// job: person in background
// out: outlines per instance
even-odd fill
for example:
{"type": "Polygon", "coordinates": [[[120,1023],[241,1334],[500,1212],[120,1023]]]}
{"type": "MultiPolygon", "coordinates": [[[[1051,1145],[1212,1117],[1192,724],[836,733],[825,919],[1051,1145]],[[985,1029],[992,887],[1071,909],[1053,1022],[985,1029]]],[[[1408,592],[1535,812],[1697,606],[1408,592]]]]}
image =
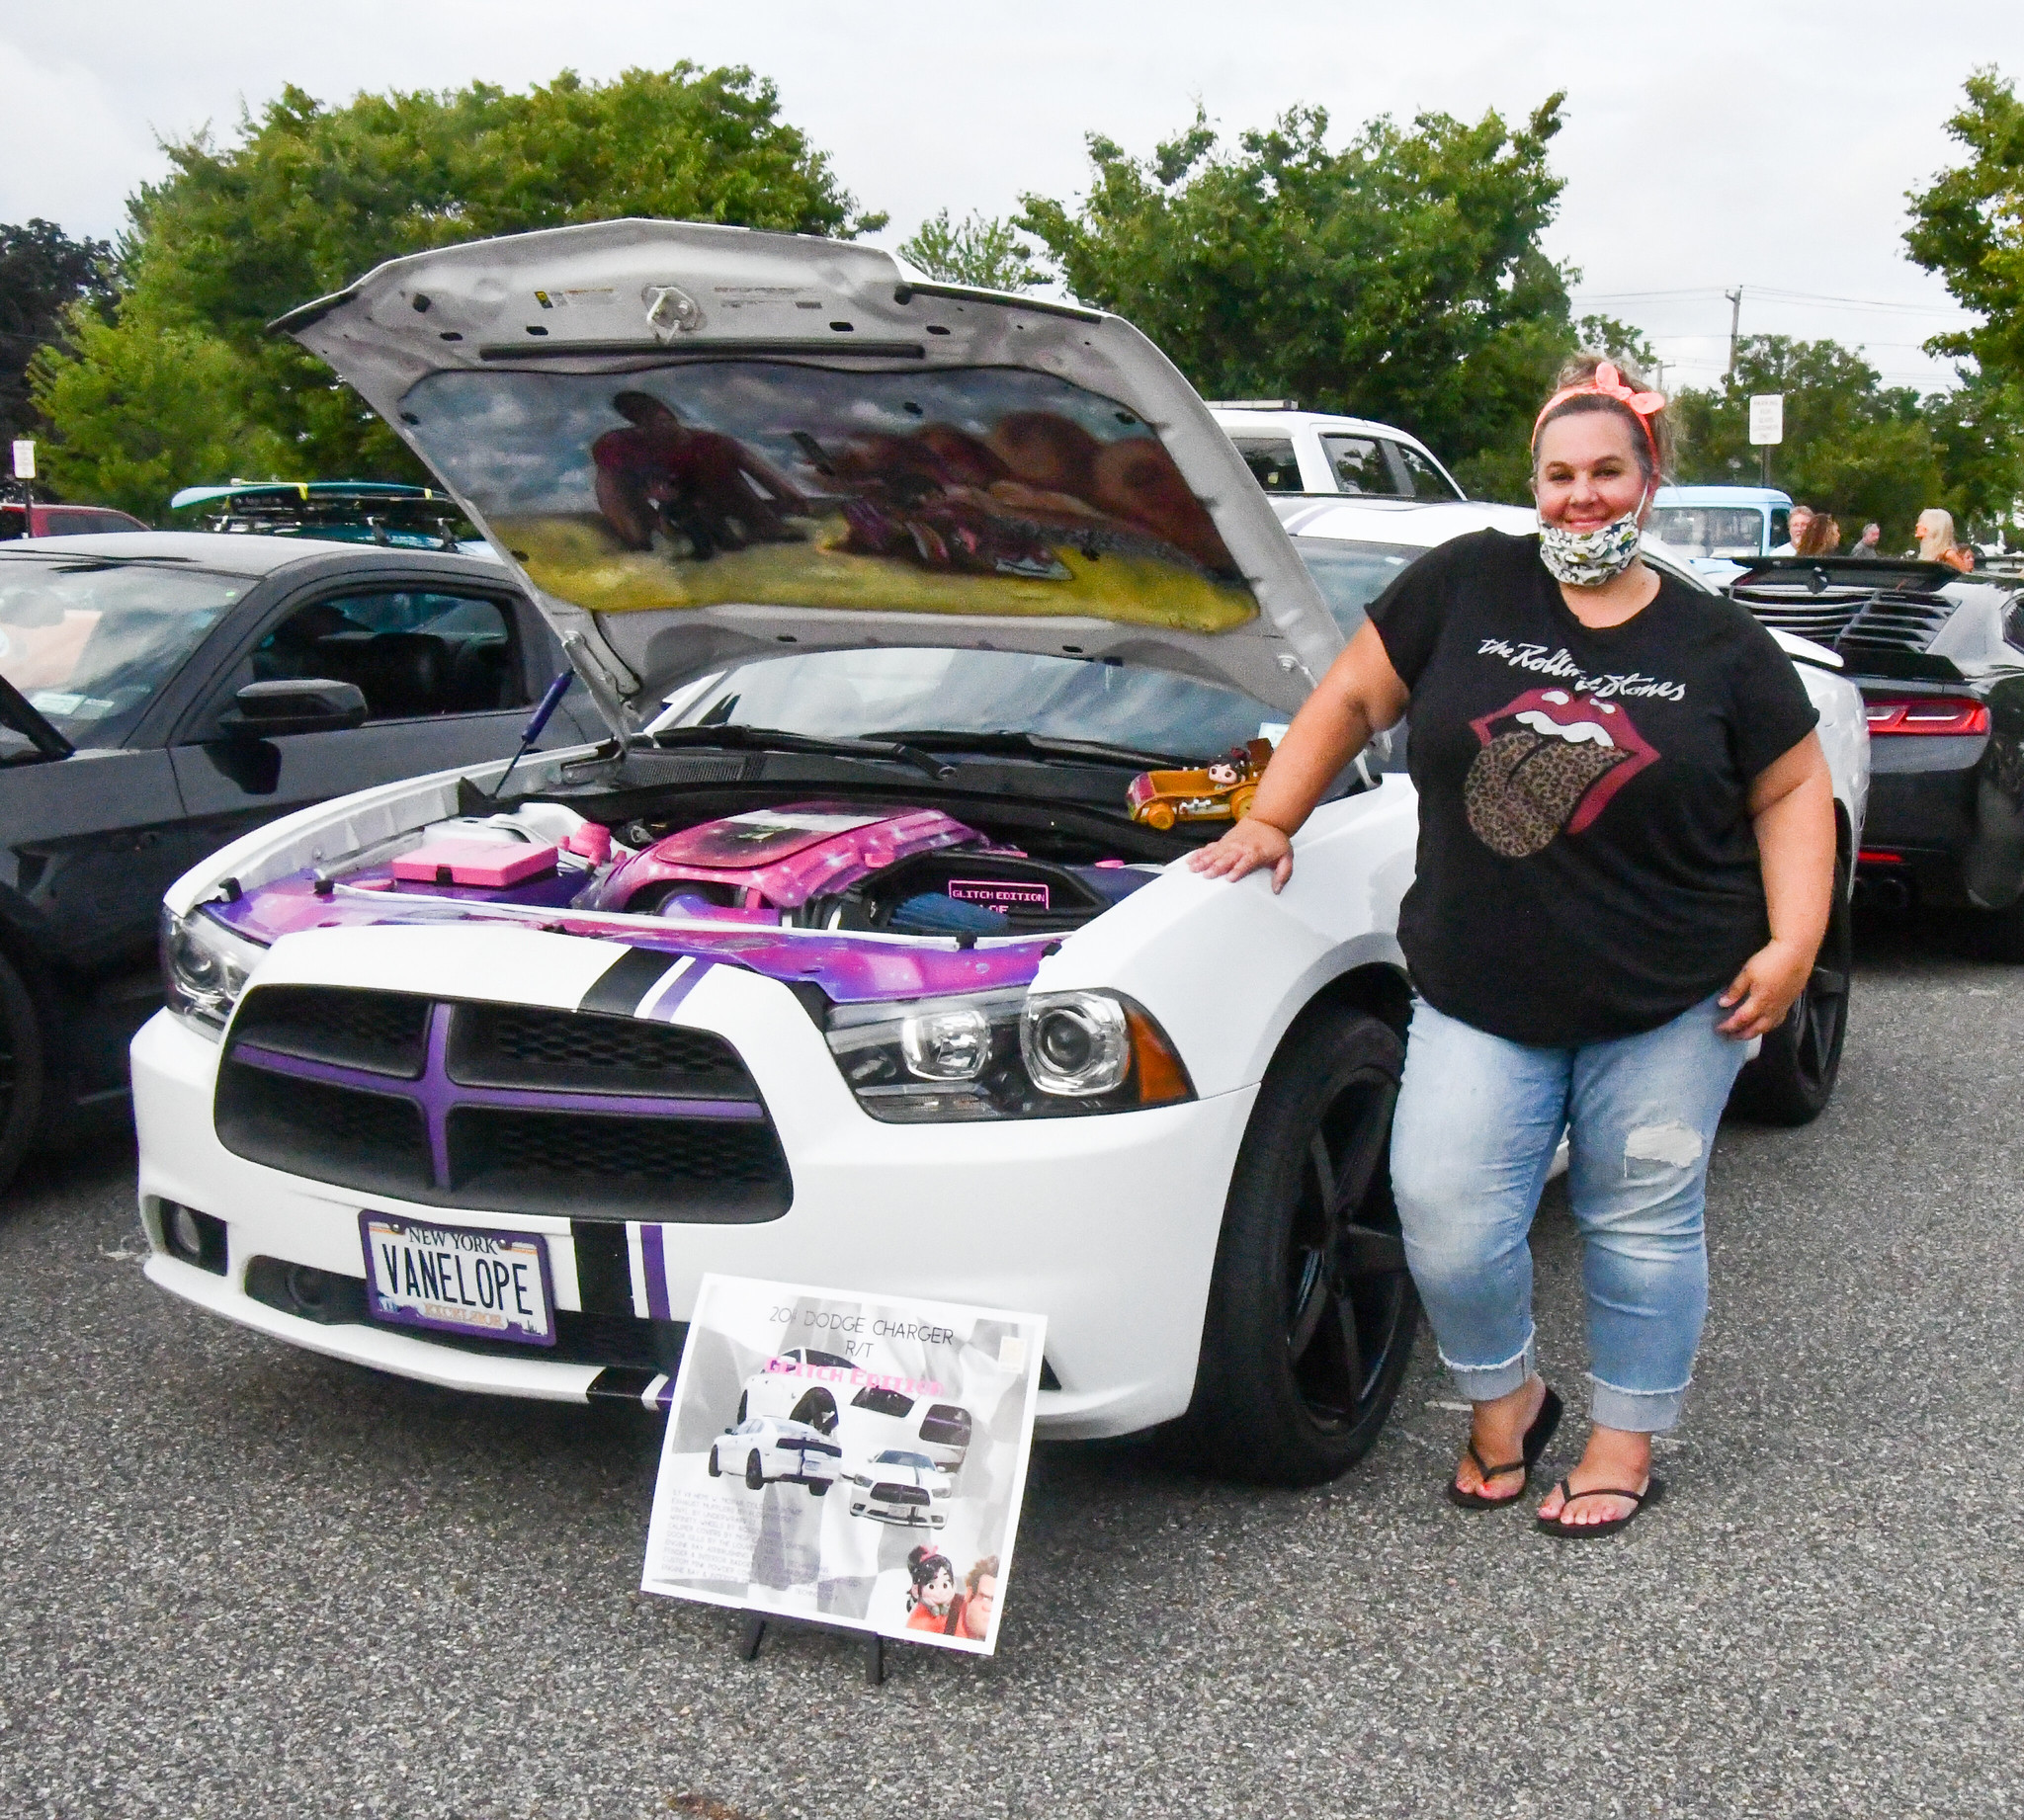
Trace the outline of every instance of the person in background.
{"type": "Polygon", "coordinates": [[[1878,523],[1872,522],[1865,526],[1858,539],[1846,554],[1852,558],[1874,558],[1878,556],[1882,529],[1878,523]]]}
{"type": "Polygon", "coordinates": [[[1804,530],[1798,537],[1795,545],[1795,553],[1804,556],[1824,556],[1832,554],[1839,547],[1840,538],[1838,523],[1828,513],[1810,514],[1804,530]]]}
{"type": "Polygon", "coordinates": [[[1975,565],[1975,551],[1957,542],[1954,521],[1946,510],[1929,507],[1920,514],[1914,528],[1917,544],[1916,554],[1923,560],[1942,562],[1963,572],[1972,572],[1975,565]]]}
{"type": "Polygon", "coordinates": [[[1813,515],[1811,509],[1803,504],[1794,504],[1790,514],[1788,524],[1788,541],[1775,547],[1769,553],[1776,555],[1790,555],[1798,553],[1798,546],[1813,515]]]}

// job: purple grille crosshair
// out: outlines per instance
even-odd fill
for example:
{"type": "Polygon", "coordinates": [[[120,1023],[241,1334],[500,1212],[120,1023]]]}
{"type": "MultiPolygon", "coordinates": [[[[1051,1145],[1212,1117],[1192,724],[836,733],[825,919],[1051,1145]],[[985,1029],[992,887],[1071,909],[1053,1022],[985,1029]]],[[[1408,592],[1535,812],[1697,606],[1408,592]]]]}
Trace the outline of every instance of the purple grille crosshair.
{"type": "Polygon", "coordinates": [[[420,1079],[406,1082],[365,1069],[297,1057],[246,1041],[232,1046],[231,1059],[268,1072],[407,1100],[421,1111],[427,1130],[434,1186],[445,1193],[452,1189],[448,1135],[449,1115],[462,1106],[556,1113],[763,1122],[766,1111],[754,1102],[690,1099],[483,1087],[452,1081],[447,1068],[453,1006],[437,1002],[430,1007],[424,1071],[420,1079]]]}

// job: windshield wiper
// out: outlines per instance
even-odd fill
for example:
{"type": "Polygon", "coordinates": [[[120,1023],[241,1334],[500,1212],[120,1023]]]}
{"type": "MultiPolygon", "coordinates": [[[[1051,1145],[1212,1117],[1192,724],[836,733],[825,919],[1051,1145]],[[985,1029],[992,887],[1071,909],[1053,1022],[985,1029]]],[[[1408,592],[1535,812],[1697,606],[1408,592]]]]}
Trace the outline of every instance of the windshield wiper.
{"type": "Polygon", "coordinates": [[[883,736],[868,739],[828,738],[737,724],[717,724],[666,729],[653,735],[653,743],[658,748],[710,746],[735,750],[770,751],[827,756],[898,760],[940,783],[954,775],[955,768],[903,740],[883,736]]]}
{"type": "Polygon", "coordinates": [[[970,731],[944,729],[909,729],[879,733],[874,738],[908,742],[918,747],[1077,758],[1143,769],[1190,767],[1202,761],[1190,757],[1146,751],[1103,742],[1031,733],[1018,730],[970,731]]]}
{"type": "Polygon", "coordinates": [[[36,709],[4,676],[0,676],[0,721],[28,739],[44,758],[59,760],[70,757],[76,748],[36,709]]]}

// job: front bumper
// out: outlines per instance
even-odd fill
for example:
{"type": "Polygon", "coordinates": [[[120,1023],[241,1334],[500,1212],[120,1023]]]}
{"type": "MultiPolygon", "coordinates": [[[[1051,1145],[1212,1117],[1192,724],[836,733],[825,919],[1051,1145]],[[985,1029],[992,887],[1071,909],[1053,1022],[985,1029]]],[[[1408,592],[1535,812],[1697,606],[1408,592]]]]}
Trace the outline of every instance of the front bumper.
{"type": "MultiPolygon", "coordinates": [[[[816,1028],[783,985],[722,967],[682,1006],[682,1022],[719,1033],[738,1049],[765,1096],[793,1169],[794,1200],[783,1217],[746,1225],[572,1220],[567,1213],[456,1212],[457,1223],[544,1235],[559,1319],[681,1317],[707,1272],[1033,1310],[1048,1316],[1047,1363],[1060,1387],[1040,1392],[1038,1430],[1057,1439],[1132,1433],[1179,1415],[1189,1403],[1229,1174],[1256,1087],[1147,1112],[1002,1123],[895,1126],[866,1117],[842,1081],[816,1028]],[[611,1306],[607,1258],[621,1235],[632,1267],[624,1306],[611,1306]],[[644,1282],[642,1263],[659,1254],[665,1281],[644,1282]]],[[[452,1388],[569,1401],[613,1394],[665,1404],[669,1377],[646,1362],[618,1366],[398,1331],[364,1318],[307,1319],[247,1293],[247,1266],[262,1259],[260,1282],[297,1265],[352,1286],[364,1283],[358,1217],[362,1205],[430,1221],[445,1210],[319,1183],[246,1160],[219,1143],[211,1117],[220,1047],[164,1011],[143,1028],[131,1049],[143,1217],[155,1251],[146,1274],[158,1285],[215,1314],[325,1355],[452,1388]],[[227,1239],[221,1276],[177,1259],[163,1243],[162,1203],[176,1201],[223,1221],[227,1239]]],[[[531,945],[523,966],[502,965],[496,950],[475,969],[447,950],[426,969],[444,996],[497,997],[496,980],[540,978],[545,954],[531,945]]],[[[532,933],[514,942],[575,944],[532,933]]]]}

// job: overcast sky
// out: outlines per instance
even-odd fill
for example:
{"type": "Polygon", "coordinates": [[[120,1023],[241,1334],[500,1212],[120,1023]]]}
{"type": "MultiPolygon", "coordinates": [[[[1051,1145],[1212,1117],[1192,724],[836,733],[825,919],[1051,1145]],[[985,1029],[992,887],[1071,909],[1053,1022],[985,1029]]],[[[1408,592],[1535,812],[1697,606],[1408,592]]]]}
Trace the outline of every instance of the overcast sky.
{"type": "Polygon", "coordinates": [[[1267,121],[1296,101],[1325,105],[1341,136],[1377,113],[1525,116],[1558,86],[1569,94],[1553,161],[1568,183],[1548,248],[1583,271],[1576,310],[1605,309],[1647,330],[1676,382],[1712,379],[1724,360],[1729,309],[1722,290],[1743,286],[1742,328],[1860,343],[1889,379],[1934,385],[1948,374],[1917,344],[1962,319],[1939,285],[1902,256],[1903,195],[1955,158],[1942,126],[1979,63],[2024,80],[2024,7],[2011,0],[1927,0],[1915,8],[1864,0],[1706,0],[1699,8],[1550,9],[1463,0],[1401,5],[1394,0],[1028,0],[1022,8],[884,0],[873,6],[697,5],[685,0],[362,0],[311,6],[155,0],[8,1],[0,25],[0,220],[52,219],[74,234],[116,235],[131,189],[165,169],[156,141],[210,125],[222,137],[290,81],[330,102],[364,89],[455,88],[477,78],[521,88],[569,67],[599,78],[632,65],[746,63],[777,81],[787,118],[808,131],[864,206],[892,213],[891,244],[940,207],[1009,213],[1023,190],[1069,197],[1086,183],[1083,134],[1099,129],[1138,153],[1188,122],[1198,97],[1226,135],[1267,121]]]}

